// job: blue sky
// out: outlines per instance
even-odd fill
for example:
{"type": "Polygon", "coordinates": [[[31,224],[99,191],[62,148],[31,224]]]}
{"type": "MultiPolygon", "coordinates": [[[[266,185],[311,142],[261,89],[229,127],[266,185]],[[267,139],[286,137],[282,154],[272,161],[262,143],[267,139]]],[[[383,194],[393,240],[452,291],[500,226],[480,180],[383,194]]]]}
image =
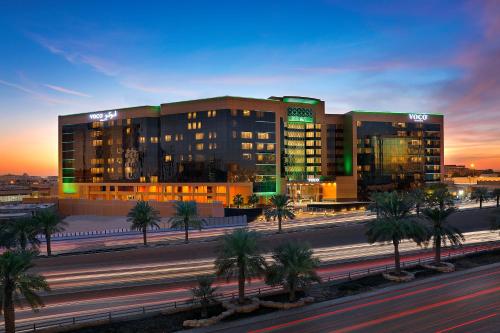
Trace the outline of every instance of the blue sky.
{"type": "Polygon", "coordinates": [[[0,125],[0,172],[56,173],[57,131],[57,115],[137,105],[156,105],[165,102],[222,95],[230,95],[267,98],[272,95],[297,95],[317,97],[326,101],[328,113],[341,113],[354,109],[445,113],[447,125],[447,163],[474,163],[485,167],[489,165],[500,168],[500,152],[493,149],[500,143],[500,131],[494,123],[500,121],[498,68],[500,23],[499,1],[161,1],[156,2],[96,1],[3,1],[0,16],[0,34],[2,50],[0,65],[0,111],[3,120],[0,125]],[[484,142],[490,142],[491,147],[483,151],[472,151],[484,142]],[[48,156],[40,162],[40,154],[48,156]]]}

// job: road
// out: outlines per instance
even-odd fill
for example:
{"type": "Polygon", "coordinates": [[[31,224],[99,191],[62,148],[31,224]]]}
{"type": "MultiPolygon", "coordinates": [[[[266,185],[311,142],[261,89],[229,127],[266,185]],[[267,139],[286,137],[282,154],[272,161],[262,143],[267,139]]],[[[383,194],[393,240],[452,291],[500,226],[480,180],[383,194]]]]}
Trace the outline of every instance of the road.
{"type": "MultiPolygon", "coordinates": [[[[45,275],[53,291],[44,297],[47,306],[36,314],[26,308],[17,310],[17,323],[54,319],[106,311],[112,311],[185,299],[190,297],[189,288],[193,286],[192,280],[196,274],[213,273],[213,260],[217,252],[217,242],[197,242],[192,244],[151,247],[129,250],[80,255],[70,255],[36,259],[33,271],[45,275]]],[[[357,224],[342,224],[280,234],[267,234],[259,241],[263,251],[268,252],[277,245],[285,241],[292,240],[308,242],[314,248],[315,254],[326,264],[320,268],[319,273],[323,276],[384,265],[392,263],[392,245],[367,245],[364,233],[364,225],[357,224]],[[386,256],[375,260],[345,263],[347,261],[360,260],[368,256],[386,256]]],[[[485,210],[480,212],[476,210],[458,213],[453,216],[452,224],[466,231],[467,243],[498,240],[498,233],[487,231],[489,223],[482,214],[488,214],[485,210]]],[[[432,256],[431,250],[415,255],[410,252],[420,249],[410,242],[406,242],[400,247],[407,260],[432,256]]],[[[235,292],[236,284],[219,281],[220,292],[235,292]]],[[[262,280],[252,282],[252,289],[263,285],[262,280]]]]}
{"type": "MultiPolygon", "coordinates": [[[[54,238],[52,245],[53,253],[64,253],[80,251],[86,251],[101,248],[113,248],[138,245],[142,244],[142,234],[138,233],[134,234],[111,234],[95,236],[69,237],[54,238]]],[[[321,226],[331,226],[345,224],[363,223],[375,216],[366,212],[345,212],[347,213],[325,214],[306,214],[299,219],[292,221],[285,221],[283,227],[285,231],[290,231],[321,226]]],[[[166,231],[162,232],[150,232],[148,237],[150,243],[181,243],[184,239],[184,235],[183,231],[166,231]]],[[[211,228],[213,229],[195,230],[190,231],[190,238],[195,241],[215,239],[234,228],[211,228]]],[[[263,233],[276,233],[277,226],[275,222],[255,222],[249,225],[250,229],[263,233]]],[[[476,203],[468,203],[459,205],[459,209],[465,212],[471,209],[478,212],[476,203]]],[[[492,202],[484,203],[484,207],[490,207],[495,204],[492,202]]],[[[41,247],[42,253],[45,251],[43,243],[41,247]]]]}
{"type": "Polygon", "coordinates": [[[190,333],[222,332],[275,333],[283,332],[290,333],[319,333],[323,332],[336,333],[359,332],[382,333],[399,332],[426,333],[431,332],[440,333],[451,332],[455,333],[464,332],[487,333],[498,332],[500,325],[500,263],[492,267],[454,273],[385,289],[358,297],[353,297],[315,304],[301,309],[279,312],[247,320],[225,323],[211,328],[191,330],[190,333]]]}

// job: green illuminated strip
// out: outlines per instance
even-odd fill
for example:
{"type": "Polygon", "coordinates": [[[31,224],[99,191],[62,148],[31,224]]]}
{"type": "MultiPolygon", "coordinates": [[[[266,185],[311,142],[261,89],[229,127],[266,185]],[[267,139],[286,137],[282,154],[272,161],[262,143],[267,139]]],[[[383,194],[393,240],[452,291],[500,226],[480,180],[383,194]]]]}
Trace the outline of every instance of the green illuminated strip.
{"type": "Polygon", "coordinates": [[[302,98],[292,97],[285,97],[284,99],[283,97],[283,102],[290,103],[296,103],[309,104],[314,105],[319,103],[319,101],[318,100],[302,98]]]}
{"type": "Polygon", "coordinates": [[[313,123],[313,119],[312,117],[308,117],[292,116],[288,116],[288,117],[287,121],[291,123],[313,123]]]}
{"type": "Polygon", "coordinates": [[[73,183],[62,183],[63,193],[68,194],[73,194],[77,193],[77,185],[73,183]]]}

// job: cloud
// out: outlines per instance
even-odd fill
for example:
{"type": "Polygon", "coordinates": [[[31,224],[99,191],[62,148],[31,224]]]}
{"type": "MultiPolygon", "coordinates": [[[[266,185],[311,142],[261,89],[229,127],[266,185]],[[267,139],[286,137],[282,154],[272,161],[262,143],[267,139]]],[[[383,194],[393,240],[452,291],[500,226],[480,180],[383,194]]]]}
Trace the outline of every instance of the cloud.
{"type": "Polygon", "coordinates": [[[62,87],[54,85],[46,84],[44,84],[44,86],[53,90],[67,94],[83,97],[91,97],[90,95],[80,92],[62,87]]]}
{"type": "Polygon", "coordinates": [[[2,80],[0,80],[0,84],[1,84],[8,87],[13,88],[28,94],[36,98],[44,101],[51,104],[69,104],[67,101],[56,99],[28,88],[25,87],[18,84],[2,80]]]}
{"type": "Polygon", "coordinates": [[[168,94],[181,96],[186,97],[193,97],[197,95],[197,92],[191,90],[187,90],[175,88],[165,85],[159,85],[161,86],[156,85],[144,84],[131,79],[130,79],[120,81],[120,84],[128,88],[133,89],[144,92],[154,94],[168,94]]]}
{"type": "Polygon", "coordinates": [[[284,82],[288,82],[294,78],[290,76],[276,75],[266,75],[262,76],[256,75],[225,75],[223,76],[212,76],[193,78],[191,81],[195,83],[225,84],[226,85],[254,85],[271,84],[284,82]]]}
{"type": "Polygon", "coordinates": [[[104,58],[100,56],[96,56],[91,49],[92,44],[80,42],[60,40],[59,41],[51,40],[41,36],[32,34],[31,36],[33,40],[53,54],[61,56],[70,63],[77,64],[79,63],[88,65],[98,72],[112,77],[116,76],[122,72],[124,69],[113,61],[104,58]]]}

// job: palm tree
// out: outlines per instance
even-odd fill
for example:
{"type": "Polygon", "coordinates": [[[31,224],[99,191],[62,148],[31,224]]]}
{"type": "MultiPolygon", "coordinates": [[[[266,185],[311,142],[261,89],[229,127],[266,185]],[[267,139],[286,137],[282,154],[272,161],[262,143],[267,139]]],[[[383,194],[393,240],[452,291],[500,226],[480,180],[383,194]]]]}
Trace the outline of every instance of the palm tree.
{"type": "Polygon", "coordinates": [[[316,270],[319,265],[319,260],[313,257],[313,252],[308,245],[298,243],[288,242],[276,248],[273,254],[274,263],[266,270],[266,283],[273,286],[278,285],[282,285],[289,293],[289,301],[294,303],[296,291],[298,289],[307,287],[312,282],[321,282],[321,278],[317,275],[316,270]]]}
{"type": "Polygon", "coordinates": [[[199,276],[197,279],[198,286],[191,290],[193,297],[199,301],[201,305],[201,314],[202,318],[206,318],[208,313],[207,308],[209,304],[215,301],[215,293],[218,287],[212,287],[214,279],[209,276],[199,276]]]}
{"type": "Polygon", "coordinates": [[[216,272],[217,276],[223,276],[228,280],[234,277],[238,278],[239,304],[244,303],[245,291],[245,280],[250,281],[252,277],[259,276],[264,272],[265,264],[265,259],[260,254],[258,246],[258,234],[253,231],[249,231],[245,229],[236,229],[233,233],[225,235],[222,240],[222,245],[215,263],[216,272]]]}
{"type": "Polygon", "coordinates": [[[172,228],[177,228],[181,227],[184,228],[185,234],[185,243],[189,243],[189,235],[188,237],[189,228],[197,228],[201,230],[204,220],[199,218],[197,212],[197,205],[195,201],[177,201],[175,204],[175,211],[174,216],[169,219],[172,228]]]}
{"type": "Polygon", "coordinates": [[[259,203],[259,197],[255,194],[253,194],[248,197],[248,204],[252,206],[252,207],[256,207],[254,206],[259,203]]]}
{"type": "Polygon", "coordinates": [[[376,213],[376,218],[379,218],[380,213],[378,205],[379,200],[380,202],[380,197],[385,193],[381,192],[373,192],[370,196],[371,203],[368,206],[368,210],[377,212],[376,213]]]}
{"type": "Polygon", "coordinates": [[[239,207],[244,203],[244,199],[242,195],[240,194],[236,194],[233,199],[233,203],[237,208],[241,208],[239,207]]]}
{"type": "Polygon", "coordinates": [[[38,223],[38,227],[45,236],[46,241],[47,255],[51,257],[51,235],[55,233],[64,231],[67,223],[61,219],[59,215],[53,210],[46,209],[40,211],[35,215],[35,219],[38,223]]]}
{"type": "Polygon", "coordinates": [[[149,205],[149,203],[141,200],[137,202],[135,206],[131,209],[127,216],[127,221],[132,223],[131,230],[137,230],[142,231],[143,235],[143,242],[146,247],[147,243],[147,228],[159,228],[158,222],[160,221],[159,212],[149,205]]]}
{"type": "Polygon", "coordinates": [[[410,195],[415,205],[416,213],[417,216],[420,216],[420,210],[421,206],[425,203],[426,199],[426,193],[420,188],[416,188],[410,192],[410,195]]]}
{"type": "Polygon", "coordinates": [[[22,217],[24,218],[13,219],[4,224],[0,230],[0,243],[7,248],[18,248],[25,251],[30,244],[33,249],[38,249],[40,242],[37,236],[40,232],[37,222],[32,217],[22,217]]]}
{"type": "Polygon", "coordinates": [[[48,284],[43,276],[28,273],[27,271],[33,267],[32,260],[34,256],[34,252],[20,251],[8,251],[0,255],[0,310],[4,313],[5,333],[15,333],[15,309],[14,302],[19,300],[21,295],[28,303],[33,310],[37,311],[39,307],[43,306],[43,302],[40,297],[36,292],[39,291],[49,291],[50,289],[48,284]]]}
{"type": "Polygon", "coordinates": [[[479,202],[480,206],[480,209],[482,209],[482,205],[488,194],[487,189],[482,187],[480,187],[474,189],[471,195],[472,198],[476,199],[476,202],[479,202]]]}
{"type": "Polygon", "coordinates": [[[494,188],[492,192],[492,196],[496,197],[496,206],[497,208],[500,207],[500,188],[494,188]]]}
{"type": "Polygon", "coordinates": [[[294,219],[295,215],[292,210],[292,203],[289,197],[285,195],[281,194],[276,194],[270,198],[271,207],[264,212],[265,216],[267,220],[274,219],[278,218],[278,232],[281,233],[282,231],[282,219],[294,219]]]}
{"type": "Polygon", "coordinates": [[[423,211],[423,215],[425,219],[431,222],[431,226],[429,229],[429,238],[432,238],[433,245],[435,250],[435,264],[438,265],[441,263],[441,246],[444,245],[448,242],[453,245],[460,245],[465,239],[460,230],[457,228],[448,224],[447,219],[450,215],[456,212],[452,195],[449,191],[446,185],[434,185],[426,200],[427,206],[423,211]]]}
{"type": "Polygon", "coordinates": [[[427,235],[425,227],[421,224],[410,219],[411,211],[414,206],[410,197],[396,192],[387,192],[377,196],[377,205],[379,209],[379,218],[368,222],[366,234],[369,242],[372,244],[376,242],[392,242],[394,247],[395,271],[396,275],[401,275],[401,270],[399,248],[401,241],[407,239],[411,239],[419,244],[425,240],[427,235]]]}

